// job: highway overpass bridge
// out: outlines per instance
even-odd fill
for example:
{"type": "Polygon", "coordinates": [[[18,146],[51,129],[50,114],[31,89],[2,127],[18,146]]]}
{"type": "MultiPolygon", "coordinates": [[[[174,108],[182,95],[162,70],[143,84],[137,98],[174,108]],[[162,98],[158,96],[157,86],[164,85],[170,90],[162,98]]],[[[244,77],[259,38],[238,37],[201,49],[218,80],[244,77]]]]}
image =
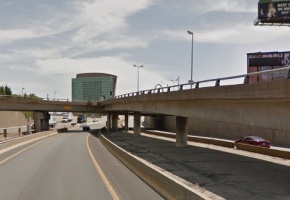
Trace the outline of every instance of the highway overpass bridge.
{"type": "MultiPolygon", "coordinates": [[[[108,114],[108,126],[113,129],[117,129],[118,115],[125,115],[125,129],[128,129],[128,115],[134,115],[134,132],[136,135],[140,134],[140,117],[143,115],[152,115],[150,123],[152,127],[158,129],[158,125],[162,124],[168,129],[177,133],[177,146],[183,147],[187,145],[187,135],[190,124],[190,132],[198,136],[204,133],[214,136],[218,134],[222,137],[232,138],[233,139],[245,135],[259,135],[271,140],[272,143],[282,145],[290,145],[290,79],[279,80],[264,82],[247,84],[248,77],[246,75],[244,84],[224,86],[220,86],[220,79],[215,79],[216,83],[214,87],[197,88],[193,89],[187,84],[171,87],[154,89],[117,96],[112,99],[104,101],[100,103],[108,114]]],[[[199,84],[195,84],[194,87],[199,87],[199,84]]]]}
{"type": "Polygon", "coordinates": [[[215,86],[200,88],[200,84],[206,81],[196,82],[193,85],[185,84],[163,88],[158,88],[117,96],[111,99],[101,102],[80,102],[58,101],[50,101],[38,99],[8,98],[0,98],[0,110],[35,111],[34,118],[42,129],[47,127],[49,116],[47,111],[76,112],[103,112],[108,113],[107,125],[109,129],[118,129],[118,115],[125,115],[125,129],[128,130],[128,115],[134,115],[134,134],[139,135],[141,131],[141,123],[140,119],[142,115],[152,116],[150,123],[153,128],[157,128],[161,123],[166,128],[177,132],[177,146],[183,147],[187,145],[187,137],[188,129],[194,134],[199,135],[203,133],[207,133],[213,136],[218,135],[230,138],[237,138],[238,136],[251,134],[263,136],[271,140],[274,144],[290,145],[290,79],[279,80],[248,84],[249,74],[229,78],[239,78],[244,77],[244,84],[223,86],[220,86],[221,81],[228,78],[210,80],[215,82],[215,86]]]}
{"type": "Polygon", "coordinates": [[[79,112],[86,113],[84,112],[95,113],[99,113],[104,111],[103,107],[102,107],[96,102],[77,102],[79,101],[72,102],[65,100],[50,100],[38,98],[26,98],[14,96],[0,96],[0,111],[32,111],[35,125],[35,130],[36,132],[48,130],[49,128],[49,121],[50,117],[49,112],[79,112]]]}

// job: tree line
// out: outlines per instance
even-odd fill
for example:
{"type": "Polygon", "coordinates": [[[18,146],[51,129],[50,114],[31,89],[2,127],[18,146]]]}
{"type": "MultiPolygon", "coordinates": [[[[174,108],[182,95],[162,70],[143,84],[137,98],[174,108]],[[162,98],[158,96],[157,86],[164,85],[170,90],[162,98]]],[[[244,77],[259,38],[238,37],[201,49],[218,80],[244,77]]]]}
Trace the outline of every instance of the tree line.
{"type": "Polygon", "coordinates": [[[0,86],[0,95],[12,95],[12,91],[11,88],[6,85],[7,86],[0,86]]]}
{"type": "MultiPolygon", "coordinates": [[[[19,95],[15,94],[12,93],[12,89],[6,85],[7,86],[2,86],[4,85],[0,86],[0,95],[8,95],[17,96],[21,97],[20,93],[19,95]]],[[[37,97],[34,93],[26,94],[26,92],[23,96],[23,97],[30,98],[40,98],[38,97],[37,97]]]]}

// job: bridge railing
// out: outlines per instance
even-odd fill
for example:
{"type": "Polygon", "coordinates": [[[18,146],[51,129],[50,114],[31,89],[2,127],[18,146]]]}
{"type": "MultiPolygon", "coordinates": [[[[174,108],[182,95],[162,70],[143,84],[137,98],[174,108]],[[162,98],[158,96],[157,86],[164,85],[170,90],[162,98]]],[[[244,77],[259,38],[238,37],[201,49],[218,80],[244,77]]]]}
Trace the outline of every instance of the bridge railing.
{"type": "Polygon", "coordinates": [[[75,100],[69,100],[68,98],[66,99],[49,98],[32,97],[23,96],[15,95],[0,95],[0,98],[18,99],[32,100],[36,101],[35,100],[45,101],[56,102],[67,102],[84,103],[91,103],[91,101],[75,100]]]}
{"type": "Polygon", "coordinates": [[[68,97],[67,99],[54,99],[56,98],[52,99],[47,98],[33,97],[22,96],[16,95],[0,95],[0,98],[20,99],[36,100],[52,101],[69,101],[68,97]]]}
{"type": "Polygon", "coordinates": [[[240,75],[225,77],[210,79],[198,81],[195,82],[176,85],[171,86],[163,87],[159,84],[157,84],[161,87],[152,89],[144,90],[137,92],[128,93],[116,96],[112,98],[108,99],[109,100],[117,99],[135,96],[151,94],[162,93],[179,91],[192,89],[196,89],[200,88],[201,84],[212,82],[214,82],[215,87],[217,87],[221,86],[221,81],[223,81],[235,79],[243,79],[243,84],[247,84],[250,83],[250,77],[253,76],[261,75],[266,74],[271,74],[273,77],[273,73],[278,72],[284,71],[286,76],[284,76],[285,80],[290,78],[290,66],[288,65],[283,66],[283,67],[276,69],[250,73],[240,75]]]}

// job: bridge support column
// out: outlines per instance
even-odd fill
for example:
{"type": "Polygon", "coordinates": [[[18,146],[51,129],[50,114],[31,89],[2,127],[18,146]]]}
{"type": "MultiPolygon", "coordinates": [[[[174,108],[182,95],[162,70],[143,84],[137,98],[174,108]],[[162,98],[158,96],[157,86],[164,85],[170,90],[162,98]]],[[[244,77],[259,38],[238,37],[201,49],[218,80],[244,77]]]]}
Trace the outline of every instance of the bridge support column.
{"type": "Polygon", "coordinates": [[[31,134],[31,125],[27,125],[27,129],[26,134],[31,134]]]}
{"type": "Polygon", "coordinates": [[[108,131],[111,131],[111,113],[107,113],[107,120],[106,124],[108,131]]]}
{"type": "Polygon", "coordinates": [[[187,145],[187,136],[188,118],[185,117],[181,117],[177,116],[176,119],[176,147],[186,147],[187,145]]]}
{"type": "Polygon", "coordinates": [[[117,131],[118,129],[118,123],[119,117],[118,113],[113,113],[112,116],[112,129],[113,131],[117,131]]]}
{"type": "Polygon", "coordinates": [[[38,132],[45,131],[49,130],[49,122],[50,116],[48,112],[35,111],[33,114],[34,122],[35,126],[35,130],[36,134],[38,132]]]}
{"type": "Polygon", "coordinates": [[[139,136],[137,135],[141,135],[141,113],[139,112],[134,112],[134,135],[139,136]]]}
{"type": "Polygon", "coordinates": [[[125,124],[124,129],[126,132],[129,131],[129,114],[127,113],[125,113],[125,122],[124,126],[125,124]]]}

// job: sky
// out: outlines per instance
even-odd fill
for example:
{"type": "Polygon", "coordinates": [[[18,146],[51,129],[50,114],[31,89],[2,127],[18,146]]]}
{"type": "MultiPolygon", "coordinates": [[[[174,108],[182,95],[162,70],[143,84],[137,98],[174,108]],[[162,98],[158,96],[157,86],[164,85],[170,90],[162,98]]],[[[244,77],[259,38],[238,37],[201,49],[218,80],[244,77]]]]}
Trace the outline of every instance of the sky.
{"type": "Polygon", "coordinates": [[[246,55],[252,52],[285,51],[290,50],[290,27],[282,27],[254,26],[253,22],[257,15],[258,0],[123,0],[1,0],[0,5],[0,85],[8,85],[15,94],[21,94],[22,90],[28,94],[33,93],[40,97],[48,98],[71,99],[71,81],[78,73],[97,72],[114,74],[118,76],[116,95],[137,91],[137,69],[132,65],[145,66],[139,70],[140,80],[140,90],[150,89],[159,84],[164,86],[176,84],[179,76],[179,84],[190,81],[191,65],[191,35],[187,34],[187,30],[194,32],[193,47],[193,80],[197,81],[214,78],[237,75],[246,73],[247,64],[246,55]]]}

